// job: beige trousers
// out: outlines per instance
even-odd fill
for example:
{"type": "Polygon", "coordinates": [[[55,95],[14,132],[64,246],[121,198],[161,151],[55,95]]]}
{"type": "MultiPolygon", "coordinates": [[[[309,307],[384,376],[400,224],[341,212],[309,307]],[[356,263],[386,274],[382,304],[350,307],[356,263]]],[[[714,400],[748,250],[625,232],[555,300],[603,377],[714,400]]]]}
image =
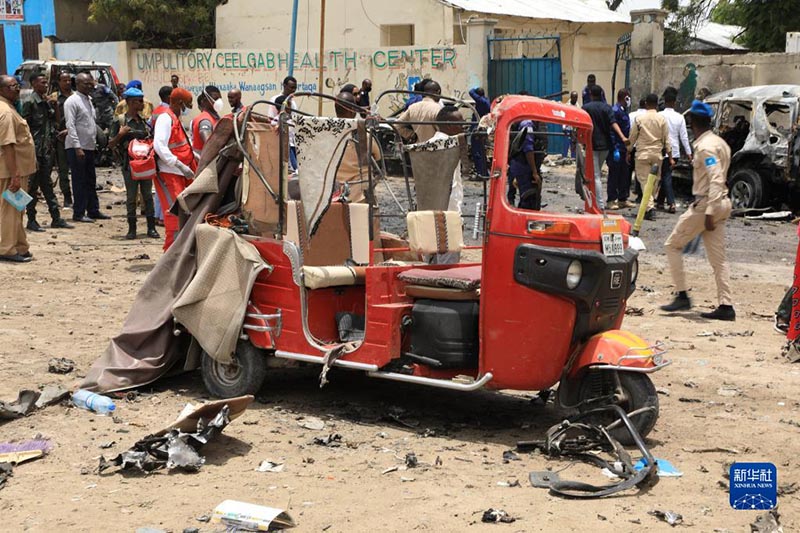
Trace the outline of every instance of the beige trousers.
{"type": "Polygon", "coordinates": [[[635,169],[636,177],[641,187],[642,191],[644,191],[646,186],[647,180],[653,165],[657,165],[658,169],[657,175],[658,177],[651,196],[647,201],[647,209],[650,210],[655,208],[655,198],[657,197],[660,181],[662,166],[662,160],[660,156],[655,155],[639,159],[638,155],[635,162],[635,169]]]}
{"type": "MultiPolygon", "coordinates": [[[[0,198],[0,255],[8,255],[23,254],[29,251],[29,247],[23,223],[23,212],[17,211],[11,204],[0,198]]],[[[11,178],[4,178],[0,180],[0,196],[11,185],[11,178]]],[[[28,187],[28,177],[21,178],[21,189],[27,191],[28,187]]]]}
{"type": "Polygon", "coordinates": [[[732,305],[732,297],[729,282],[729,271],[725,251],[725,223],[731,212],[731,201],[726,198],[722,203],[722,208],[714,216],[715,230],[710,232],[705,230],[705,215],[706,203],[705,199],[700,200],[691,206],[680,218],[664,245],[676,291],[686,291],[687,287],[683,265],[683,250],[686,245],[701,233],[708,260],[713,270],[717,288],[718,301],[720,305],[732,305]]]}

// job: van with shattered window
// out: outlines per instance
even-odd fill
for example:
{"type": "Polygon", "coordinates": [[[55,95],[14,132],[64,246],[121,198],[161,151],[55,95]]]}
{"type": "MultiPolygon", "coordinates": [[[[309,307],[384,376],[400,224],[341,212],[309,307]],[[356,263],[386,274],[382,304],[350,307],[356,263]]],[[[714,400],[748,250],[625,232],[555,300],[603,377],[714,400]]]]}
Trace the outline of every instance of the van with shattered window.
{"type": "Polygon", "coordinates": [[[704,100],[715,110],[714,129],[731,147],[732,159],[728,179],[730,194],[734,208],[756,208],[786,204],[793,208],[800,208],[800,136],[797,131],[800,126],[800,85],[768,85],[739,88],[714,94],[704,100]]]}

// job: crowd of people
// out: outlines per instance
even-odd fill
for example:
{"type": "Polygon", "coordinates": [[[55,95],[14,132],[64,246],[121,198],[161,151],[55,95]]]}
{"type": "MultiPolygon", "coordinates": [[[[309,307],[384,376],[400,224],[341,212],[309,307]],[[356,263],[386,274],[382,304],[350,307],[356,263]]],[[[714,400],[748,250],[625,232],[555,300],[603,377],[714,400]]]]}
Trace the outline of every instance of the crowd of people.
{"type": "MultiPolygon", "coordinates": [[[[108,123],[108,144],[120,165],[126,187],[127,239],[136,239],[139,208],[147,220],[146,237],[160,238],[156,225],[163,219],[165,251],[174,242],[179,222],[169,209],[193,178],[201,152],[219,120],[224,106],[220,89],[207,85],[196,97],[199,113],[193,118],[187,131],[180,118],[192,108],[195,96],[181,86],[177,75],[158,91],[159,103],[155,106],[144,95],[141,81],[135,80],[115,87],[115,105],[109,122],[105,108],[99,112],[90,95],[98,95],[100,100],[111,91],[95,82],[90,73],[61,72],[58,79],[58,90],[48,95],[47,77],[39,73],[30,79],[32,93],[15,112],[20,92],[19,80],[5,75],[0,82],[0,135],[3,139],[2,190],[25,190],[32,198],[26,209],[28,222],[23,228],[22,215],[6,202],[0,202],[0,261],[25,262],[32,260],[24,230],[45,231],[37,220],[37,199],[42,194],[51,218],[50,228],[68,229],[74,226],[64,219],[50,176],[57,166],[64,207],[72,209],[72,223],[89,223],[110,218],[100,210],[96,185],[97,134],[98,120],[108,123]],[[152,141],[158,172],[144,179],[131,170],[127,147],[134,141],[152,141]]],[[[653,221],[658,204],[674,214],[677,208],[670,174],[682,151],[691,162],[694,158],[683,116],[674,110],[678,90],[669,86],[662,95],[663,109],[659,111],[659,96],[650,94],[640,101],[639,110],[631,111],[631,95],[624,89],[617,92],[613,107],[592,74],[581,94],[582,106],[593,122],[592,144],[594,189],[600,209],[616,210],[636,206],[629,199],[633,182],[641,192],[654,169],[658,188],[647,201],[646,218],[653,221]],[[609,168],[605,194],[601,174],[604,163],[609,168]]],[[[685,244],[702,234],[716,277],[720,306],[706,318],[734,319],[724,248],[724,223],[731,211],[725,181],[731,153],[726,144],[710,132],[711,107],[697,101],[690,112],[696,148],[694,189],[695,199],[665,244],[678,297],[663,310],[674,311],[690,307],[680,256],[685,244]]],[[[433,79],[419,80],[396,117],[397,129],[406,142],[426,143],[464,132],[461,110],[441,97],[441,85],[433,79]]],[[[522,209],[541,209],[541,166],[547,151],[547,135],[541,125],[527,119],[514,126],[510,143],[508,201],[522,209]]],[[[469,93],[474,103],[470,137],[475,173],[479,178],[487,176],[485,137],[473,126],[491,110],[483,88],[475,87],[469,93]]],[[[359,86],[347,84],[337,93],[336,116],[350,119],[369,109],[372,81],[366,78],[359,86]]],[[[297,80],[289,75],[283,80],[281,92],[271,98],[267,116],[275,121],[281,107],[297,89],[297,80]]],[[[353,151],[344,158],[339,182],[356,184],[358,158],[353,151]]],[[[460,213],[464,190],[459,168],[452,177],[450,209],[460,213]]],[[[240,90],[232,89],[226,96],[233,113],[245,110],[240,90]]],[[[576,155],[575,138],[570,127],[565,127],[564,155],[576,155]]],[[[289,166],[297,170],[296,144],[291,127],[289,131],[289,166]]],[[[570,93],[569,104],[578,106],[578,92],[570,93]]],[[[296,99],[290,99],[291,108],[297,110],[296,99]]],[[[353,195],[363,198],[363,187],[353,195]]]]}

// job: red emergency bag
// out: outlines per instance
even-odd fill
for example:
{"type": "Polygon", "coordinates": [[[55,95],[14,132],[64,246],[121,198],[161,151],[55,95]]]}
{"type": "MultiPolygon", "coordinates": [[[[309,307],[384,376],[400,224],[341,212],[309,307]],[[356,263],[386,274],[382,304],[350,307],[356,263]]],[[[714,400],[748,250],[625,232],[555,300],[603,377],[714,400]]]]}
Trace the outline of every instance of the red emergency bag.
{"type": "Polygon", "coordinates": [[[143,180],[151,180],[156,177],[157,168],[155,154],[153,146],[153,140],[141,140],[133,139],[128,145],[128,150],[131,178],[138,181],[143,180]]]}

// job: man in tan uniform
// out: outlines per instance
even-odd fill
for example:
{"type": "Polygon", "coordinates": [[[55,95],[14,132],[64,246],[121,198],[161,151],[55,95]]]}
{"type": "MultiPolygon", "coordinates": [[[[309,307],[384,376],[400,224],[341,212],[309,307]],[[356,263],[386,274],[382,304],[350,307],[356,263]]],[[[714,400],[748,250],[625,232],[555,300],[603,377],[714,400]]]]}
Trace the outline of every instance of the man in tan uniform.
{"type": "MultiPolygon", "coordinates": [[[[28,190],[28,177],[36,172],[36,156],[34,140],[26,122],[15,110],[14,105],[19,98],[20,86],[15,77],[0,74],[0,196],[7,190],[15,194],[19,189],[28,190]]],[[[23,212],[17,210],[14,206],[3,199],[0,199],[0,260],[19,263],[31,261],[32,257],[29,248],[23,223],[23,212]]]]}
{"type": "Polygon", "coordinates": [[[693,168],[693,194],[696,199],[681,217],[665,243],[665,249],[674,283],[678,294],[672,303],[662,306],[662,310],[670,312],[688,309],[692,306],[688,295],[682,257],[683,248],[698,235],[702,235],[708,258],[714,272],[717,289],[719,305],[713,312],[701,313],[702,318],[732,321],[736,319],[729,283],[729,271],[725,254],[725,223],[732,211],[726,182],[731,156],[731,149],[724,140],[710,131],[713,111],[708,104],[695,100],[690,110],[691,127],[695,136],[693,168]]]}
{"type": "MultiPolygon", "coordinates": [[[[646,111],[638,115],[632,125],[629,140],[629,147],[636,147],[635,173],[643,191],[644,189],[652,166],[657,164],[660,179],[664,149],[670,156],[670,164],[673,164],[668,125],[664,117],[657,112],[658,96],[650,93],[645,99],[646,111]]],[[[655,220],[655,203],[654,198],[657,192],[657,186],[651,197],[642,201],[647,201],[647,209],[645,217],[648,220],[655,220]]]]}
{"type": "MultiPolygon", "coordinates": [[[[398,117],[398,121],[420,122],[423,121],[435,121],[438,114],[442,107],[439,102],[439,96],[441,93],[441,86],[436,82],[432,80],[425,85],[424,92],[432,94],[430,96],[426,96],[419,102],[414,103],[398,117]]],[[[414,124],[410,125],[400,125],[399,130],[404,139],[411,139],[413,133],[416,133],[417,138],[416,143],[422,143],[431,139],[437,131],[435,125],[419,124],[414,124]]]]}

